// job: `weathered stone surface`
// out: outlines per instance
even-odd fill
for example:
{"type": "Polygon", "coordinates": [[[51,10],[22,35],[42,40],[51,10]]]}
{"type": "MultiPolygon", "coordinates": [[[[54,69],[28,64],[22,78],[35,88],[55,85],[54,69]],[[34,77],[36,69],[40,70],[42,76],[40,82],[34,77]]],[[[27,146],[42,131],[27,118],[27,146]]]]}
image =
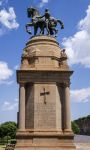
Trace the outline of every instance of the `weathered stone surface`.
{"type": "Polygon", "coordinates": [[[60,46],[59,48],[59,45],[55,38],[46,36],[36,36],[38,37],[33,37],[26,45],[25,49],[23,51],[21,67],[21,70],[30,70],[35,69],[36,71],[36,67],[39,71],[40,69],[42,70],[46,70],[47,68],[47,70],[51,69],[49,70],[60,69],[64,69],[69,70],[69,68],[67,64],[67,57],[64,50],[62,53],[60,46]]]}
{"type": "Polygon", "coordinates": [[[17,140],[16,149],[23,148],[38,149],[47,149],[45,148],[52,149],[75,149],[74,143],[73,140],[74,136],[71,130],[70,115],[70,99],[69,95],[70,77],[73,72],[69,68],[67,62],[67,57],[64,49],[62,52],[57,42],[54,38],[46,36],[36,36],[38,37],[33,37],[26,45],[26,47],[23,52],[20,71],[19,69],[17,72],[17,81],[20,85],[20,88],[23,84],[23,88],[21,88],[20,92],[20,100],[19,104],[22,106],[19,109],[19,129],[17,133],[17,140]],[[25,94],[21,93],[25,88],[25,94]],[[24,108],[22,108],[23,105],[24,108]],[[21,114],[22,111],[22,116],[21,114]]]}

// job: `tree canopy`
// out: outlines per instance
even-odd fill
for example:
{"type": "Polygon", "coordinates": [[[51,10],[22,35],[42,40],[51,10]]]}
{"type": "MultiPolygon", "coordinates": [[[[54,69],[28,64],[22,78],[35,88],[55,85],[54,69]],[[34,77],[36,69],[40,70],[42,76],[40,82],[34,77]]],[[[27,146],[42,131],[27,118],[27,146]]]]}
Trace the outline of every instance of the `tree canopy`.
{"type": "Polygon", "coordinates": [[[15,138],[16,134],[17,126],[15,122],[13,122],[9,121],[9,122],[2,123],[0,126],[0,138],[4,138],[6,136],[10,136],[13,140],[15,138]]]}

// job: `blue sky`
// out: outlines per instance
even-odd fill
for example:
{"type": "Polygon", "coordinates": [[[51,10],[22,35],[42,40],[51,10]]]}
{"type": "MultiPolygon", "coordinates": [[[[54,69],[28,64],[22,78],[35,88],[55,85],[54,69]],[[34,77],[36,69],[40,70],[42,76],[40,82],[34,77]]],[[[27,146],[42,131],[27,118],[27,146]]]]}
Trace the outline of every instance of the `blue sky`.
{"type": "Polygon", "coordinates": [[[16,121],[17,116],[18,104],[18,86],[16,82],[16,70],[20,64],[20,60],[23,48],[25,47],[25,43],[29,40],[29,36],[25,31],[25,24],[30,21],[29,20],[26,13],[27,7],[32,6],[30,5],[37,7],[39,10],[41,14],[43,14],[45,8],[49,8],[50,9],[50,13],[56,18],[60,19],[64,22],[65,28],[64,30],[60,30],[59,34],[57,39],[60,44],[62,48],[66,48],[66,52],[69,58],[69,62],[70,66],[74,72],[74,73],[71,78],[71,105],[72,119],[77,119],[77,118],[85,116],[90,115],[90,0],[21,0],[17,1],[5,0],[0,0],[0,123],[3,122],[7,121],[12,120],[16,121]]]}

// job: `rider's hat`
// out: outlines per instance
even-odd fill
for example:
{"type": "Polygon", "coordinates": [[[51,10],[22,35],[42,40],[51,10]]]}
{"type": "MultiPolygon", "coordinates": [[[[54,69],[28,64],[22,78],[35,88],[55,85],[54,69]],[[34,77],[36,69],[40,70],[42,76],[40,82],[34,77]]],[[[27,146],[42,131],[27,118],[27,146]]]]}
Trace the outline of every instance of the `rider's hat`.
{"type": "Polygon", "coordinates": [[[45,8],[45,12],[48,12],[50,10],[46,9],[45,8]]]}

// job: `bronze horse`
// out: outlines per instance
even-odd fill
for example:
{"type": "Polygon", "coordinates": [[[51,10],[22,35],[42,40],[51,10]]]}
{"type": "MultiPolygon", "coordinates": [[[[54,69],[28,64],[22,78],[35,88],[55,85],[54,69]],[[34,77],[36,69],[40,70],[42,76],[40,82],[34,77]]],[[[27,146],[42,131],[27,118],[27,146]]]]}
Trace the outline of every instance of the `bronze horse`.
{"type": "Polygon", "coordinates": [[[38,28],[40,28],[40,34],[38,35],[43,35],[44,33],[44,31],[45,27],[47,31],[47,35],[55,35],[55,37],[58,32],[58,30],[56,30],[56,29],[58,22],[61,26],[61,29],[65,28],[64,27],[63,23],[59,20],[55,19],[54,17],[50,17],[48,27],[48,28],[47,30],[46,22],[44,18],[39,18],[40,16],[39,11],[37,9],[30,7],[32,8],[29,8],[27,9],[28,17],[31,18],[31,22],[26,24],[26,31],[30,34],[32,34],[30,30],[28,30],[28,27],[34,27],[34,35],[37,35],[38,28]]]}

